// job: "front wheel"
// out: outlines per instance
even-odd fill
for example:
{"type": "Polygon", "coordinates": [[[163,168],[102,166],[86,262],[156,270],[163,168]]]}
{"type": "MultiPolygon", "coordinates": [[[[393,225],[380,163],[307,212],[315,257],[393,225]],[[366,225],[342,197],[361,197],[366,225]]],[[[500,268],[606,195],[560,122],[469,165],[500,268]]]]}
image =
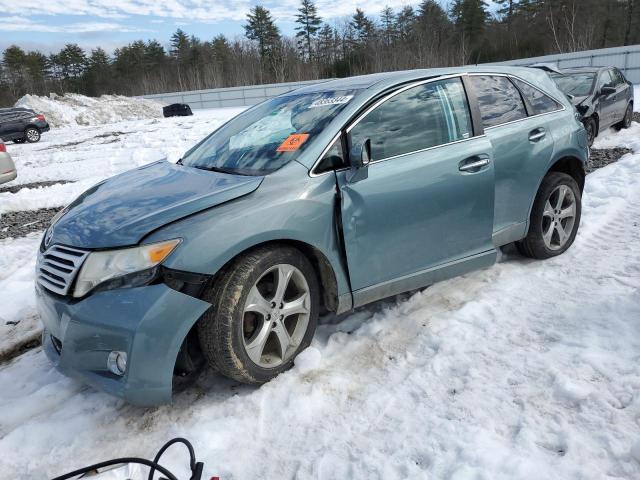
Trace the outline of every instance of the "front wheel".
{"type": "Polygon", "coordinates": [[[245,383],[258,384],[265,383],[291,367],[296,356],[309,345],[315,332],[319,310],[319,286],[315,270],[305,256],[295,248],[284,246],[260,248],[241,256],[221,272],[218,280],[204,297],[213,305],[198,323],[198,332],[202,350],[210,365],[226,376],[245,383]]]}
{"type": "Polygon", "coordinates": [[[597,128],[596,120],[592,118],[588,118],[584,120],[584,127],[587,133],[588,145],[590,148],[593,144],[596,136],[597,128]]]}
{"type": "Polygon", "coordinates": [[[544,259],[559,255],[568,249],[575,240],[581,217],[581,192],[575,180],[569,175],[559,172],[550,172],[543,180],[535,199],[530,218],[529,231],[527,237],[516,243],[520,253],[531,258],[544,259]]]}
{"type": "Polygon", "coordinates": [[[27,142],[31,143],[35,143],[39,141],[41,136],[40,132],[37,128],[33,127],[28,127],[25,131],[25,137],[27,142]]]}
{"type": "Polygon", "coordinates": [[[615,125],[615,128],[619,130],[622,129],[628,129],[631,125],[633,117],[633,111],[632,106],[633,105],[629,104],[625,112],[625,116],[624,116],[622,121],[615,125]]]}

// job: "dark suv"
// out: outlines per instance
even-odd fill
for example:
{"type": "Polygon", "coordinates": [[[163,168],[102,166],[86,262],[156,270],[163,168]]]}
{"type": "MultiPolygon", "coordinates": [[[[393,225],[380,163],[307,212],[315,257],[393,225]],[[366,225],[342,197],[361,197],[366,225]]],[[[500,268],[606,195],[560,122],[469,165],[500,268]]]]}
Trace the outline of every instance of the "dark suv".
{"type": "Polygon", "coordinates": [[[633,86],[616,67],[583,67],[549,72],[551,76],[558,86],[570,99],[580,114],[589,138],[590,147],[598,133],[612,126],[619,129],[630,127],[632,119],[634,95],[633,86]]]}
{"type": "Polygon", "coordinates": [[[50,128],[43,114],[38,114],[32,110],[24,108],[2,108],[0,111],[0,137],[3,141],[7,141],[11,140],[15,143],[22,143],[26,142],[33,143],[40,141],[41,133],[48,131],[50,128]]]}

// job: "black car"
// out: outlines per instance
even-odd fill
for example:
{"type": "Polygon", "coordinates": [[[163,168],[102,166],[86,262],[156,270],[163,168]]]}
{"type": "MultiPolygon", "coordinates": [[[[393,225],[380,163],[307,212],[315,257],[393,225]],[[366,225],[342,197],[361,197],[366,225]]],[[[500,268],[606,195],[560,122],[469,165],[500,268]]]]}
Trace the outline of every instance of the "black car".
{"type": "Polygon", "coordinates": [[[584,67],[551,71],[549,74],[560,88],[570,99],[581,116],[589,137],[590,147],[598,133],[612,126],[619,129],[629,127],[632,121],[634,96],[633,84],[627,80],[621,72],[615,67],[584,67]]]}
{"type": "Polygon", "coordinates": [[[163,107],[163,117],[182,116],[189,116],[193,114],[189,105],[181,103],[176,103],[163,107]]]}
{"type": "Polygon", "coordinates": [[[43,114],[38,114],[33,110],[25,108],[0,108],[0,138],[5,142],[11,140],[15,143],[22,143],[26,142],[33,143],[40,141],[42,131],[43,132],[49,131],[50,128],[43,114]]]}

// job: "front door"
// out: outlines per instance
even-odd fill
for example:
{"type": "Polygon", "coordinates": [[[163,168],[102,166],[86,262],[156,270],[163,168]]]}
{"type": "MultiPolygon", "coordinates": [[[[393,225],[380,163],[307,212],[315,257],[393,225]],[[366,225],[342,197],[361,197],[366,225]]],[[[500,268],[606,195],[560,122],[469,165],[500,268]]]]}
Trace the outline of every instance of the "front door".
{"type": "Polygon", "coordinates": [[[600,120],[599,131],[601,132],[616,122],[616,93],[605,94],[601,93],[601,87],[615,87],[615,80],[613,79],[609,70],[604,70],[600,75],[598,83],[598,89],[596,93],[599,97],[600,113],[600,120]]]}
{"type": "Polygon", "coordinates": [[[354,174],[354,170],[338,171],[337,176],[342,198],[342,219],[348,265],[355,305],[367,302],[358,300],[357,291],[380,285],[399,286],[385,290],[390,294],[420,286],[410,279],[424,278],[424,273],[469,257],[493,251],[492,236],[494,201],[494,180],[491,144],[484,136],[474,137],[471,118],[463,84],[460,78],[421,83],[396,92],[361,117],[348,129],[347,143],[351,147],[361,144],[368,138],[371,142],[371,163],[354,174]]]}

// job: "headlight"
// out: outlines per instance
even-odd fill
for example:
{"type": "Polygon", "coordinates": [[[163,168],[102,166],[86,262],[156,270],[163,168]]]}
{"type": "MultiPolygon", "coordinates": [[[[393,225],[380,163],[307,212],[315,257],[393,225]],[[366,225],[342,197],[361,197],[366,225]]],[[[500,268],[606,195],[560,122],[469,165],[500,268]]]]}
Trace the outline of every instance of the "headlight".
{"type": "Polygon", "coordinates": [[[92,252],[86,259],[77,278],[73,297],[82,297],[94,288],[106,281],[151,269],[164,261],[180,242],[179,238],[167,241],[131,248],[107,251],[92,252]]]}

